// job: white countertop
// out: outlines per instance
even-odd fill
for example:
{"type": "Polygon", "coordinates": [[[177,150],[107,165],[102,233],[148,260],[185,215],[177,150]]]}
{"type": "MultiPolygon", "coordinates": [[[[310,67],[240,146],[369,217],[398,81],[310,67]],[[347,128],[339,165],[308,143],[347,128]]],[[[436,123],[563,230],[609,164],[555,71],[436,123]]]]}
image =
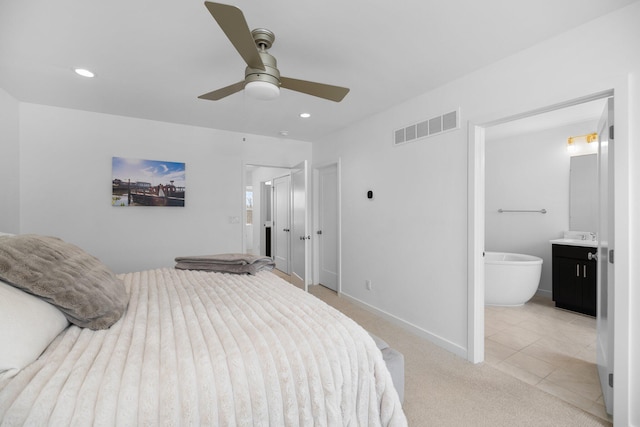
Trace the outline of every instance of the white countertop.
{"type": "Polygon", "coordinates": [[[594,240],[571,239],[567,238],[558,239],[550,240],[550,244],[566,245],[570,246],[591,247],[595,248],[598,246],[598,242],[594,240]]]}

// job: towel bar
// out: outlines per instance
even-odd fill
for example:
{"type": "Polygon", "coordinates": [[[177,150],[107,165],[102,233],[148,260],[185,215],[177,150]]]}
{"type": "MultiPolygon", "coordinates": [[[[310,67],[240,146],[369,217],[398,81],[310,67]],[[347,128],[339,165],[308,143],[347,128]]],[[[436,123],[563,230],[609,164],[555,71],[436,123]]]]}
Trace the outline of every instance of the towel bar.
{"type": "Polygon", "coordinates": [[[512,212],[524,212],[539,213],[546,214],[547,212],[547,210],[546,209],[534,210],[507,210],[499,208],[498,211],[499,213],[512,212]]]}

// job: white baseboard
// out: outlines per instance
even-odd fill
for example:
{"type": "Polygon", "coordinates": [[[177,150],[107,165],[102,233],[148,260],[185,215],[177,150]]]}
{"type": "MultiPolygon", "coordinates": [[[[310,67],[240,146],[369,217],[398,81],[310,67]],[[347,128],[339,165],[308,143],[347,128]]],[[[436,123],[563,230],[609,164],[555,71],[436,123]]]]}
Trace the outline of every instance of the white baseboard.
{"type": "Polygon", "coordinates": [[[368,311],[373,313],[410,332],[422,338],[424,338],[445,349],[457,355],[466,359],[468,354],[467,349],[461,346],[423,329],[418,326],[411,323],[396,316],[379,309],[343,292],[338,295],[344,298],[368,311]]]}

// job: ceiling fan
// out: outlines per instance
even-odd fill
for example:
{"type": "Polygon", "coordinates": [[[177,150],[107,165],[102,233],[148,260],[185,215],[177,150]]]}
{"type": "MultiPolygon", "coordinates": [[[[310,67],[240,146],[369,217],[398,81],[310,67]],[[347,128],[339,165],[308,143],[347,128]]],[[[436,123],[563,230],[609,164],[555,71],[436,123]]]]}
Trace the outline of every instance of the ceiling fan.
{"type": "Polygon", "coordinates": [[[206,1],[205,5],[238,52],[247,64],[244,80],[217,90],[201,95],[198,99],[213,100],[219,100],[244,89],[250,96],[259,99],[270,100],[278,97],[280,87],[337,102],[341,101],[349,92],[347,88],[285,77],[280,75],[275,57],[267,52],[275,40],[275,35],[269,30],[260,28],[250,31],[242,11],[234,6],[206,1]]]}

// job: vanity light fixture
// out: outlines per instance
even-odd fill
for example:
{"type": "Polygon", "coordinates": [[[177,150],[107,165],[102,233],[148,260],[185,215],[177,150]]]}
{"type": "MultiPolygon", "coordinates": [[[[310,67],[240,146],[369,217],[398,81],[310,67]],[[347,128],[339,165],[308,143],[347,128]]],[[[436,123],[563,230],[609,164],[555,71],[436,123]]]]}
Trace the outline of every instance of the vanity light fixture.
{"type": "MultiPolygon", "coordinates": [[[[567,142],[567,149],[569,153],[575,153],[578,149],[576,144],[577,140],[583,139],[587,144],[591,144],[593,142],[597,141],[599,135],[595,132],[583,135],[568,137],[567,142]]],[[[587,152],[592,150],[590,147],[587,152]]]]}
{"type": "Polygon", "coordinates": [[[95,74],[89,70],[81,68],[74,68],[74,72],[79,75],[84,77],[91,78],[95,77],[95,74]]]}
{"type": "Polygon", "coordinates": [[[592,133],[578,136],[569,137],[568,140],[568,145],[570,145],[574,143],[576,139],[579,139],[584,138],[587,143],[590,143],[596,141],[599,135],[595,132],[592,133]]]}

